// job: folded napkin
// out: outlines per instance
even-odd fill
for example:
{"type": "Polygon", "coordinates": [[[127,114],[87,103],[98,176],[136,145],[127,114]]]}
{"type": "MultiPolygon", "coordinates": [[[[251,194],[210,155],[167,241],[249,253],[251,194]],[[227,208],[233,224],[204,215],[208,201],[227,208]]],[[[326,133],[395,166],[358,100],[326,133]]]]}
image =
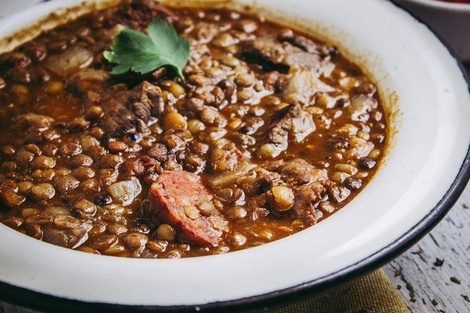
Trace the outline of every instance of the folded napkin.
{"type": "Polygon", "coordinates": [[[324,293],[318,294],[304,300],[296,302],[272,311],[274,313],[307,313],[305,312],[324,313],[410,313],[410,311],[384,272],[380,269],[370,274],[340,286],[334,289],[324,293]]]}

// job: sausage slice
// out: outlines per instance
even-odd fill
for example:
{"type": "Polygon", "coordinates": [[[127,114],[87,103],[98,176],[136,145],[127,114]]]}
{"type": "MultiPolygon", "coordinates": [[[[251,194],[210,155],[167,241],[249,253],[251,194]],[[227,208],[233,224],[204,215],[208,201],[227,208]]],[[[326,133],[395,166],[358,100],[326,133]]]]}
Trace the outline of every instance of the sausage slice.
{"type": "Polygon", "coordinates": [[[222,217],[212,204],[212,196],[204,186],[201,181],[199,176],[185,171],[165,171],[159,177],[156,182],[152,184],[149,196],[150,203],[157,220],[170,225],[175,228],[178,238],[181,242],[191,243],[199,245],[206,245],[217,246],[223,233],[222,231],[226,224],[222,217]]]}

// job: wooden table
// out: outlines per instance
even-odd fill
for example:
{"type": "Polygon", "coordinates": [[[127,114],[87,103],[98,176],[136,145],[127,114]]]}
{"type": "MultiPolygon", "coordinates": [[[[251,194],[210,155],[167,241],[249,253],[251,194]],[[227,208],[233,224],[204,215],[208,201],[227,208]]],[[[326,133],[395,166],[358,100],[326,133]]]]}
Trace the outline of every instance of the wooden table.
{"type": "MultiPolygon", "coordinates": [[[[469,183],[460,198],[443,220],[426,236],[405,253],[385,266],[383,268],[400,293],[412,312],[450,312],[456,312],[461,313],[470,312],[470,185],[469,183]]],[[[470,77],[470,62],[466,66],[470,77]]]]}
{"type": "Polygon", "coordinates": [[[400,293],[412,312],[470,312],[470,185],[468,185],[462,196],[448,214],[436,228],[405,253],[385,266],[383,268],[400,293]]]}

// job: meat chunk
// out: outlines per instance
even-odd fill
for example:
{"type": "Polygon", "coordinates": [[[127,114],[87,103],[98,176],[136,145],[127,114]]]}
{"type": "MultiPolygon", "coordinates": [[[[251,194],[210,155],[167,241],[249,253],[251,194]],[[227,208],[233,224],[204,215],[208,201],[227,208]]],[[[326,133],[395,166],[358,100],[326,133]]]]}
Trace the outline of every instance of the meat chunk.
{"type": "Polygon", "coordinates": [[[151,119],[151,117],[157,117],[160,113],[163,106],[163,101],[161,97],[161,89],[153,85],[146,81],[144,81],[131,90],[120,91],[113,97],[102,104],[103,112],[103,116],[99,122],[99,124],[110,137],[118,137],[136,127],[140,120],[147,124],[151,119]]]}
{"type": "MultiPolygon", "coordinates": [[[[329,180],[327,174],[326,170],[317,168],[304,159],[298,158],[287,161],[280,160],[263,164],[266,169],[258,175],[269,179],[264,183],[265,189],[259,191],[265,192],[249,201],[249,207],[255,208],[266,205],[274,215],[289,216],[294,219],[299,219],[303,222],[305,226],[310,226],[316,223],[324,214],[317,209],[318,205],[328,197],[332,197],[334,201],[339,202],[339,197],[346,195],[345,191],[336,187],[335,183],[329,180]]],[[[257,180],[258,186],[263,186],[262,180],[257,180]]],[[[244,188],[243,184],[239,187],[244,188]]]]}
{"type": "Polygon", "coordinates": [[[302,185],[295,188],[294,191],[295,198],[293,207],[289,212],[293,217],[298,218],[302,220],[306,226],[310,226],[314,224],[323,216],[322,212],[315,208],[318,204],[323,198],[333,183],[327,179],[323,181],[318,181],[311,184],[302,185]]]}
{"type": "Polygon", "coordinates": [[[305,105],[308,105],[313,95],[318,92],[330,92],[336,90],[318,78],[322,75],[329,76],[334,66],[329,60],[333,49],[327,48],[317,45],[312,41],[302,36],[295,36],[281,36],[277,39],[271,36],[266,36],[245,44],[242,54],[248,62],[252,62],[262,65],[265,69],[276,70],[283,73],[288,73],[287,85],[283,89],[283,96],[291,98],[305,105]]]}
{"type": "Polygon", "coordinates": [[[294,34],[294,32],[290,30],[285,30],[278,35],[278,40],[282,42],[286,41],[287,42],[291,43],[291,44],[300,48],[305,51],[312,53],[316,53],[319,54],[319,50],[321,46],[317,45],[316,43],[304,36],[300,35],[294,34]]]}
{"type": "Polygon", "coordinates": [[[215,143],[211,152],[209,156],[210,167],[213,172],[218,173],[232,171],[234,170],[242,159],[243,158],[242,153],[236,146],[233,142],[223,138],[219,140],[215,143]]]}
{"type": "Polygon", "coordinates": [[[338,51],[336,47],[328,45],[319,45],[310,39],[304,36],[295,33],[290,30],[287,30],[280,33],[277,39],[282,42],[286,41],[295,46],[298,47],[307,52],[317,54],[325,58],[330,58],[338,54],[338,51]]]}
{"type": "Polygon", "coordinates": [[[212,204],[213,195],[210,194],[204,186],[197,175],[183,171],[166,171],[161,174],[155,183],[152,184],[149,196],[153,211],[157,220],[172,226],[176,229],[179,241],[203,245],[217,246],[222,236],[226,226],[226,222],[212,204]]]}
{"type": "Polygon", "coordinates": [[[309,105],[314,95],[319,92],[330,92],[335,91],[335,89],[322,81],[319,78],[312,74],[312,72],[306,69],[299,69],[295,68],[290,71],[287,77],[287,83],[284,87],[282,91],[282,95],[287,98],[291,100],[295,100],[303,105],[309,105]]]}
{"type": "Polygon", "coordinates": [[[302,220],[306,226],[310,226],[316,223],[322,216],[322,212],[317,209],[318,204],[333,193],[337,189],[334,183],[328,179],[327,172],[325,169],[319,169],[305,160],[300,158],[295,158],[288,161],[279,160],[265,164],[267,170],[272,171],[279,174],[285,185],[277,188],[284,191],[281,197],[290,201],[291,191],[294,197],[293,204],[279,209],[279,201],[273,202],[273,196],[275,196],[275,189],[271,187],[271,191],[267,193],[268,200],[272,214],[290,215],[293,218],[302,220]]]}
{"type": "Polygon", "coordinates": [[[238,186],[249,196],[254,197],[261,194],[266,192],[274,186],[277,186],[283,183],[282,179],[278,173],[266,170],[261,167],[256,167],[242,175],[239,175],[237,179],[238,186]]]}
{"type": "Polygon", "coordinates": [[[131,130],[136,128],[140,123],[147,124],[153,117],[157,117],[163,110],[163,101],[160,88],[146,81],[142,82],[131,90],[124,89],[115,91],[109,94],[102,91],[111,88],[105,84],[108,76],[103,74],[102,71],[96,70],[85,69],[71,76],[67,82],[67,88],[82,96],[86,99],[85,106],[90,107],[99,104],[103,112],[101,118],[95,122],[105,131],[105,135],[109,138],[119,137],[131,130]],[[92,89],[95,94],[100,94],[95,101],[90,101],[88,90],[92,89]]]}
{"type": "Polygon", "coordinates": [[[280,174],[282,179],[289,184],[297,185],[308,184],[319,181],[324,181],[328,179],[327,172],[325,169],[319,169],[314,166],[305,160],[300,158],[296,158],[287,162],[282,166],[278,170],[280,174]]]}
{"type": "Polygon", "coordinates": [[[315,53],[310,53],[287,42],[282,42],[271,36],[265,36],[249,42],[243,47],[243,56],[250,62],[261,64],[264,67],[270,69],[274,69],[284,73],[288,72],[291,67],[300,68],[306,68],[314,72],[318,73],[321,65],[321,56],[315,53]]]}
{"type": "Polygon", "coordinates": [[[378,104],[376,99],[367,95],[360,94],[352,97],[351,101],[351,105],[347,108],[346,112],[351,116],[351,120],[360,122],[365,123],[369,121],[370,115],[369,113],[378,107],[378,104]]]}
{"type": "Polygon", "coordinates": [[[164,144],[160,143],[156,143],[149,147],[146,154],[150,157],[155,159],[159,162],[164,162],[168,160],[170,154],[168,150],[164,144]]]}
{"type": "Polygon", "coordinates": [[[306,137],[313,132],[316,128],[312,115],[302,109],[299,103],[293,103],[285,109],[279,112],[280,118],[278,117],[271,125],[268,130],[264,135],[265,144],[262,145],[258,155],[263,158],[268,157],[264,151],[266,150],[266,145],[272,146],[270,157],[276,157],[283,151],[287,149],[289,140],[290,137],[294,142],[301,142],[306,137]]]}

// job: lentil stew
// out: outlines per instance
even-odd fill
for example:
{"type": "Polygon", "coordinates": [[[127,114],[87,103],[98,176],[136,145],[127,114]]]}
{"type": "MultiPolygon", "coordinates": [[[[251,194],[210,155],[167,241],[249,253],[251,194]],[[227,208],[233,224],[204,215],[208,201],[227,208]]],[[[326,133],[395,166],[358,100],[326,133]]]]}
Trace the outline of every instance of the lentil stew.
{"type": "Polygon", "coordinates": [[[91,13],[45,33],[0,57],[0,222],[29,236],[57,245],[85,252],[116,256],[150,258],[176,258],[224,253],[267,243],[293,234],[319,222],[347,204],[372,178],[384,153],[387,135],[386,118],[376,87],[358,66],[344,58],[336,47],[266,20],[262,16],[222,9],[170,8],[149,0],[124,2],[117,7],[91,13]],[[133,74],[111,75],[112,65],[103,56],[123,26],[143,31],[156,16],[162,18],[190,41],[190,54],[181,79],[167,66],[143,75],[133,74]]]}

